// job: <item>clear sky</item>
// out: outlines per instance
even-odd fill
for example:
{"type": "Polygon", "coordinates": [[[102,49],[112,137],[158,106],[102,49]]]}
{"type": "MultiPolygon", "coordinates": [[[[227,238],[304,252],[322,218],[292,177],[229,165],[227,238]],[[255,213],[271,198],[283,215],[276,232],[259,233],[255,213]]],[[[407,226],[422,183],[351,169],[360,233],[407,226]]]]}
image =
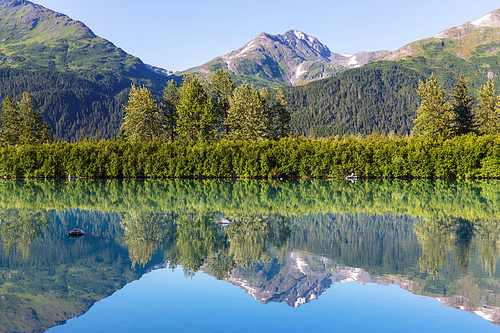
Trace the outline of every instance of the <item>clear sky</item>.
{"type": "Polygon", "coordinates": [[[200,65],[218,56],[223,55],[239,48],[260,33],[282,34],[288,30],[295,29],[316,37],[332,51],[338,53],[354,53],[361,51],[394,50],[412,41],[433,36],[441,31],[476,19],[500,7],[498,0],[421,0],[417,1],[395,0],[322,1],[318,0],[263,0],[243,1],[211,0],[50,0],[34,0],[32,1],[83,22],[98,35],[109,40],[125,51],[140,58],[146,63],[171,70],[183,70],[200,65]]]}

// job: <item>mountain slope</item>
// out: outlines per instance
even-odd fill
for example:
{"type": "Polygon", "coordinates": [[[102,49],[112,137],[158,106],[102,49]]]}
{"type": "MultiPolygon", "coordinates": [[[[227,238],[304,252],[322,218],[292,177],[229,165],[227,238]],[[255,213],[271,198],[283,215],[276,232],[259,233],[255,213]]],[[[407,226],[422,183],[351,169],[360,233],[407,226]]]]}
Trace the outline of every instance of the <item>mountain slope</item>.
{"type": "Polygon", "coordinates": [[[396,61],[405,67],[414,69],[427,76],[433,73],[444,86],[449,89],[456,82],[456,78],[462,73],[468,77],[477,88],[489,78],[497,78],[500,74],[500,9],[491,12],[474,21],[466,23],[458,27],[454,27],[439,33],[432,37],[414,42],[386,55],[379,57],[377,61],[396,61]]]}
{"type": "Polygon", "coordinates": [[[141,60],[126,53],[108,41],[95,35],[90,29],[81,22],[72,20],[66,16],[28,1],[17,0],[0,7],[0,18],[2,23],[0,33],[0,64],[6,66],[17,68],[48,68],[63,72],[77,73],[85,77],[88,72],[112,74],[126,78],[139,83],[150,83],[160,80],[158,76],[152,73],[141,60]]]}
{"type": "Polygon", "coordinates": [[[332,53],[328,47],[323,44],[316,38],[296,30],[291,30],[282,35],[273,35],[265,33],[261,33],[241,48],[223,56],[218,57],[203,65],[187,71],[196,73],[206,78],[218,69],[225,68],[232,72],[237,82],[248,82],[258,86],[267,86],[271,87],[303,84],[312,81],[334,76],[348,68],[360,67],[374,58],[387,53],[386,51],[372,52],[360,52],[354,55],[332,53]]]}
{"type": "Polygon", "coordinates": [[[72,20],[68,17],[28,1],[17,0],[4,3],[0,8],[0,99],[9,96],[18,100],[24,90],[33,94],[38,105],[44,110],[44,114],[52,127],[55,139],[75,140],[80,136],[90,136],[111,137],[118,131],[122,116],[122,106],[126,100],[131,83],[145,85],[159,95],[168,80],[166,76],[154,73],[141,60],[126,53],[108,41],[97,36],[81,22],[72,20]]]}
{"type": "Polygon", "coordinates": [[[358,134],[370,135],[376,128],[379,132],[388,133],[393,130],[396,134],[409,134],[414,125],[413,119],[420,100],[416,91],[419,79],[425,79],[418,72],[390,63],[384,67],[380,66],[376,68],[364,67],[347,70],[337,76],[324,80],[313,82],[301,87],[291,87],[284,90],[285,96],[291,113],[291,126],[292,132],[300,135],[325,137],[333,135],[358,134]]]}
{"type": "Polygon", "coordinates": [[[286,96],[292,115],[292,125],[295,132],[307,135],[327,136],[334,134],[356,133],[369,134],[376,129],[386,133],[393,131],[397,134],[409,134],[413,128],[420,99],[416,91],[420,80],[425,80],[433,74],[443,88],[450,90],[462,73],[471,81],[471,92],[474,93],[489,78],[493,78],[497,86],[500,87],[500,10],[496,10],[475,21],[466,23],[458,27],[448,29],[432,37],[411,43],[395,51],[379,57],[363,67],[346,71],[334,78],[311,83],[303,87],[295,87],[287,89],[286,96]]]}

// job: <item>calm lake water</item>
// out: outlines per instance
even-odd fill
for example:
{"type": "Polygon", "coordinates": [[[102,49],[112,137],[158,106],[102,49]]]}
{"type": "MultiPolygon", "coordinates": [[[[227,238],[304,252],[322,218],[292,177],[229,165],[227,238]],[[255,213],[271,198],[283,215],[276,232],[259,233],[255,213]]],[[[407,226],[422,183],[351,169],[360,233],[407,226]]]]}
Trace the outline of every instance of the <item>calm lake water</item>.
{"type": "Polygon", "coordinates": [[[500,181],[385,181],[303,180],[286,181],[236,180],[71,180],[0,180],[0,332],[261,332],[300,331],[359,332],[500,332],[500,185],[500,181]],[[85,237],[71,238],[66,232],[76,227],[88,233],[85,237]],[[217,224],[221,220],[232,222],[228,225],[217,224]]]}

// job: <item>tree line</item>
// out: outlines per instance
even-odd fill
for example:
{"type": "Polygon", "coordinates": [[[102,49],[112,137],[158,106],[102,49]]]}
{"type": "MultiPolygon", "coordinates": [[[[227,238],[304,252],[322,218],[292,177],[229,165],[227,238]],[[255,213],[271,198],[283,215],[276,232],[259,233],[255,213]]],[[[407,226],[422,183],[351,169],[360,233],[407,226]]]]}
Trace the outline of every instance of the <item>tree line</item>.
{"type": "Polygon", "coordinates": [[[0,145],[30,145],[46,143],[53,141],[53,139],[50,126],[44,121],[41,111],[35,108],[35,104],[32,96],[24,91],[21,101],[17,102],[17,106],[7,95],[3,103],[2,112],[0,115],[0,145]]]}
{"type": "Polygon", "coordinates": [[[65,177],[69,174],[80,177],[144,178],[293,178],[344,178],[354,171],[360,178],[500,178],[500,136],[479,136],[472,133],[450,139],[422,137],[388,137],[377,135],[326,139],[284,138],[277,140],[195,142],[179,140],[172,143],[162,142],[141,143],[105,141],[70,144],[62,142],[40,145],[23,145],[0,147],[0,176],[22,178],[42,178],[65,177]]]}
{"type": "Polygon", "coordinates": [[[426,82],[420,81],[418,91],[421,98],[421,103],[417,112],[417,118],[414,120],[415,124],[414,133],[418,136],[425,136],[433,138],[441,137],[448,139],[458,136],[471,133],[475,133],[479,135],[496,135],[500,134],[500,96],[495,94],[495,87],[492,80],[488,79],[487,83],[478,90],[476,98],[469,93],[469,83],[467,78],[463,75],[459,78],[449,94],[440,86],[439,86],[435,77],[432,75],[426,82]]]}
{"type": "Polygon", "coordinates": [[[246,83],[237,86],[232,80],[229,72],[224,70],[217,70],[207,86],[193,75],[189,74],[184,77],[180,87],[172,80],[168,84],[159,100],[155,100],[151,92],[145,86],[139,87],[132,85],[127,103],[124,107],[124,118],[118,138],[120,142],[124,140],[136,143],[141,142],[173,142],[177,140],[208,142],[225,138],[233,140],[245,140],[278,139],[289,135],[290,114],[287,109],[283,93],[279,88],[273,96],[265,87],[259,91],[246,83]]]}

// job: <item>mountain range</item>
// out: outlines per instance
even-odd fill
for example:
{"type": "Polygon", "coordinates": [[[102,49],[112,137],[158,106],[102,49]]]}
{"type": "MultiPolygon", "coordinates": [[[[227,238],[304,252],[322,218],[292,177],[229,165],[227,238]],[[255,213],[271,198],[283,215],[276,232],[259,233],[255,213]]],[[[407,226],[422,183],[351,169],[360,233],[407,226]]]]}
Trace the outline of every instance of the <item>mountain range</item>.
{"type": "Polygon", "coordinates": [[[120,127],[130,84],[145,85],[158,97],[170,79],[179,82],[185,73],[194,73],[208,80],[217,69],[228,69],[237,83],[247,82],[256,87],[284,87],[285,97],[292,115],[292,129],[294,133],[309,136],[323,136],[379,132],[402,134],[410,134],[419,103],[418,82],[433,74],[445,89],[450,89],[462,73],[469,78],[473,92],[490,78],[497,82],[500,76],[500,10],[492,11],[481,18],[441,32],[429,38],[413,42],[395,51],[360,52],[353,55],[333,52],[316,38],[296,30],[287,31],[282,35],[260,34],[240,48],[192,69],[177,73],[144,63],[138,58],[128,54],[110,42],[96,35],[85,24],[31,2],[23,0],[0,0],[0,99],[9,96],[17,101],[25,90],[31,93],[53,129],[55,139],[73,141],[81,137],[98,136],[102,138],[113,138],[120,127]]]}
{"type": "Polygon", "coordinates": [[[250,82],[256,86],[283,86],[304,84],[308,82],[334,76],[347,69],[360,67],[374,58],[387,54],[389,51],[361,52],[351,55],[343,53],[339,54],[331,52],[327,46],[323,44],[316,38],[296,30],[291,30],[281,35],[273,35],[266,33],[261,33],[237,50],[216,58],[200,66],[184,72],[191,72],[207,78],[218,69],[226,69],[234,74],[236,82],[250,82]]]}
{"type": "Polygon", "coordinates": [[[319,82],[313,82],[305,86],[286,89],[287,104],[292,111],[292,127],[294,132],[309,136],[328,136],[336,134],[370,134],[375,131],[388,133],[392,131],[399,135],[409,134],[413,128],[413,124],[420,101],[417,91],[419,81],[425,80],[433,74],[443,88],[449,91],[461,75],[465,75],[471,84],[470,91],[473,93],[490,78],[499,86],[500,62],[500,10],[495,10],[476,20],[441,32],[432,37],[410,43],[395,51],[378,57],[362,67],[345,71],[334,77],[319,82]]]}

